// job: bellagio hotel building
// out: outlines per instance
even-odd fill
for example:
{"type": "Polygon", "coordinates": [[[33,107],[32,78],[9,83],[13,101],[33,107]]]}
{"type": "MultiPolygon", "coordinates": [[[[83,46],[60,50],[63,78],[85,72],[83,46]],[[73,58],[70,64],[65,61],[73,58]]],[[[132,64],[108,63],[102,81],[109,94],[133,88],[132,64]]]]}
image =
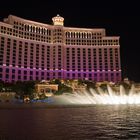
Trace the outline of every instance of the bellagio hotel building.
{"type": "Polygon", "coordinates": [[[52,18],[53,25],[45,24],[28,20],[18,17],[10,15],[6,18],[0,24],[0,81],[9,82],[19,81],[40,80],[63,79],[78,79],[96,81],[108,81],[117,82],[121,80],[120,50],[119,40],[119,36],[106,36],[105,29],[100,29],[96,28],[92,29],[86,28],[82,28],[64,27],[64,18],[58,15],[52,18]]]}

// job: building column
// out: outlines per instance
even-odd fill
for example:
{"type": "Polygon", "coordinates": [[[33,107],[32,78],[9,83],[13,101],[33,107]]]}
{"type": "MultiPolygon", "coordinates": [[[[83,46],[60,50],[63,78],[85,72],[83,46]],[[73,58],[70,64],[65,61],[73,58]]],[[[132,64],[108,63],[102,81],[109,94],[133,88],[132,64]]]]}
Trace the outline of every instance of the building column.
{"type": "Polygon", "coordinates": [[[107,54],[108,66],[108,81],[111,81],[111,74],[110,71],[111,73],[110,62],[110,50],[109,49],[111,48],[107,48],[107,54]]]}

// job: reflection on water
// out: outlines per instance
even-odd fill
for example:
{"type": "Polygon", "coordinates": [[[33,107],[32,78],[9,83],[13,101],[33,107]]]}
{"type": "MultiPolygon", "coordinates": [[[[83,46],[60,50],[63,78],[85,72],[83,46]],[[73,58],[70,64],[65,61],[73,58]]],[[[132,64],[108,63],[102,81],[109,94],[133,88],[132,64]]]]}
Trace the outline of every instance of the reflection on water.
{"type": "Polygon", "coordinates": [[[140,105],[104,105],[98,105],[96,106],[77,106],[46,108],[48,107],[41,107],[37,109],[30,109],[32,108],[27,109],[21,108],[23,109],[0,109],[0,139],[4,138],[8,140],[121,140],[127,139],[134,140],[140,140],[140,127],[139,129],[140,123],[140,105]]]}

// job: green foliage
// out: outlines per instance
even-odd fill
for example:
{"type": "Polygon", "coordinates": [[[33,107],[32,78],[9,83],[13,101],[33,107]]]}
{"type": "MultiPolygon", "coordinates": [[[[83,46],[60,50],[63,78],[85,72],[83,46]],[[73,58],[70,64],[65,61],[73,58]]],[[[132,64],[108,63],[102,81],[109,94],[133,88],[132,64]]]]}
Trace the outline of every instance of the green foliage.
{"type": "Polygon", "coordinates": [[[3,92],[8,92],[12,91],[13,83],[6,83],[0,82],[0,91],[3,92]]]}
{"type": "Polygon", "coordinates": [[[96,83],[95,83],[91,81],[85,81],[83,82],[87,85],[87,89],[94,88],[96,88],[96,83]]]}
{"type": "Polygon", "coordinates": [[[101,83],[100,88],[102,88],[103,91],[107,90],[107,84],[102,84],[101,83]]]}
{"type": "Polygon", "coordinates": [[[48,98],[47,95],[46,97],[44,93],[43,93],[39,95],[39,99],[42,99],[40,100],[48,98]]]}
{"type": "Polygon", "coordinates": [[[131,88],[131,84],[129,84],[125,82],[121,81],[123,82],[120,82],[120,86],[121,85],[127,90],[129,90],[131,88]]]}
{"type": "Polygon", "coordinates": [[[0,84],[0,92],[3,90],[4,86],[2,82],[0,84]]]}
{"type": "Polygon", "coordinates": [[[33,98],[33,93],[35,92],[35,88],[34,85],[35,87],[35,82],[33,81],[21,82],[19,81],[13,84],[15,85],[12,86],[12,90],[16,93],[16,96],[21,98],[22,100],[24,96],[27,95],[32,98],[33,98]]]}
{"type": "Polygon", "coordinates": [[[54,83],[60,85],[61,85],[61,81],[59,79],[55,79],[54,83]]]}
{"type": "Polygon", "coordinates": [[[84,83],[85,82],[81,79],[78,79],[78,85],[83,85],[84,83]]]}
{"type": "Polygon", "coordinates": [[[69,92],[70,94],[72,92],[72,88],[67,86],[63,84],[59,85],[59,87],[58,91],[57,91],[53,94],[57,95],[61,95],[61,94],[69,92]]]}

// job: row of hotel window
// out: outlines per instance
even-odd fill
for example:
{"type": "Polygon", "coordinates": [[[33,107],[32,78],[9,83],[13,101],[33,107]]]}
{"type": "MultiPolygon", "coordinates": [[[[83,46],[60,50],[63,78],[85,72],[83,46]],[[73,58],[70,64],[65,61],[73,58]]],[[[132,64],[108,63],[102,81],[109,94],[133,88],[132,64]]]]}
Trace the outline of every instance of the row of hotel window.
{"type": "MultiPolygon", "coordinates": [[[[30,43],[16,40],[11,40],[13,39],[7,38],[2,37],[0,38],[1,46],[7,45],[11,45],[12,48],[12,43],[14,47],[15,45],[18,49],[18,46],[28,46],[28,48],[33,47],[35,48],[35,46],[42,47],[41,49],[44,50],[45,47],[51,47],[49,46],[48,46],[37,44],[30,43]]],[[[76,48],[69,47],[68,49],[67,47],[67,51],[69,49],[75,50],[73,51],[76,51],[76,49],[80,51],[81,50],[82,52],[82,49],[84,50],[83,51],[84,51],[88,50],[86,49],[91,50],[91,48],[85,48],[83,49],[84,48],[76,48]]],[[[96,48],[100,50],[101,50],[101,48],[96,48]]],[[[109,49],[112,50],[110,49],[115,49],[113,48],[108,48],[109,49]]],[[[107,49],[107,48],[104,48],[102,49],[107,49]]]]}
{"type": "MultiPolygon", "coordinates": [[[[42,80],[46,79],[44,80],[59,79],[65,79],[62,77],[57,77],[55,76],[49,77],[43,78],[45,77],[37,77],[33,78],[32,76],[26,77],[28,76],[22,76],[24,77],[18,76],[16,79],[14,74],[13,76],[12,74],[12,78],[9,78],[8,74],[7,76],[6,74],[5,78],[3,77],[2,79],[2,76],[1,78],[2,74],[0,74],[0,82],[1,80],[2,82],[4,78],[5,80],[4,81],[7,81],[7,82],[10,81],[14,82],[15,81],[24,81],[35,80],[39,81],[37,80],[42,80]]],[[[119,77],[116,76],[115,78],[114,76],[110,77],[106,76],[108,77],[87,77],[89,78],[82,76],[84,77],[78,76],[79,77],[71,76],[72,77],[67,76],[67,77],[64,78],[67,79],[87,79],[85,80],[89,79],[87,80],[98,81],[114,81],[114,82],[122,80],[120,79],[120,75],[119,77]]]]}
{"type": "MultiPolygon", "coordinates": [[[[30,32],[43,34],[44,33],[47,31],[49,30],[45,27],[41,27],[37,26],[39,27],[32,25],[28,24],[17,21],[14,21],[14,28],[19,30],[24,31],[30,32]]],[[[74,31],[70,30],[72,31],[66,31],[65,33],[67,38],[71,37],[82,38],[91,38],[95,36],[99,37],[104,36],[104,30],[100,31],[101,32],[97,32],[93,31],[95,32],[91,32],[87,31],[89,32],[81,31],[74,31]]],[[[57,33],[61,33],[62,31],[62,29],[54,29],[54,32],[57,33]]]]}
{"type": "MultiPolygon", "coordinates": [[[[13,32],[15,28],[16,31],[21,31],[22,33],[22,31],[35,33],[40,34],[47,35],[51,35],[51,29],[38,27],[33,27],[28,25],[27,27],[27,25],[21,26],[14,25],[13,28],[13,32]]],[[[1,26],[1,31],[10,32],[12,32],[12,28],[4,27],[6,26],[1,26]]]]}
{"type": "MultiPolygon", "coordinates": [[[[62,58],[61,50],[61,46],[58,46],[58,50],[56,55],[56,49],[54,46],[53,51],[53,59],[50,59],[50,54],[52,57],[52,54],[50,52],[50,47],[48,46],[46,51],[47,51],[46,56],[45,54],[44,48],[42,48],[42,52],[39,51],[39,47],[37,46],[35,52],[36,55],[34,55],[34,50],[32,46],[29,51],[27,46],[25,44],[24,51],[21,45],[18,50],[16,46],[13,46],[11,53],[10,50],[11,45],[7,45],[6,58],[6,64],[15,66],[17,64],[20,68],[22,64],[23,66],[24,64],[25,68],[27,67],[27,63],[28,63],[28,67],[30,67],[32,68],[33,66],[38,68],[41,67],[42,67],[43,70],[46,62],[47,66],[47,68],[50,69],[50,63],[53,62],[54,68],[55,70],[55,65],[60,68],[61,70],[61,56],[62,58]],[[58,60],[58,66],[56,64],[56,60],[58,60]],[[44,61],[44,58],[46,57],[46,61],[44,61]],[[18,53],[16,52],[17,50],[18,52],[18,53]],[[31,57],[28,57],[29,56],[31,57]],[[16,59],[17,58],[19,59],[16,59]]],[[[102,55],[102,49],[98,49],[99,52],[97,54],[97,49],[93,49],[88,49],[88,54],[86,57],[86,49],[81,49],[84,51],[82,52],[81,53],[80,48],[77,49],[77,53],[76,54],[75,48],[72,48],[71,54],[69,48],[67,48],[67,55],[66,59],[67,63],[66,62],[67,68],[68,69],[70,69],[70,66],[75,69],[76,65],[76,63],[79,68],[83,64],[84,67],[87,67],[86,63],[88,60],[88,68],[90,69],[92,64],[93,66],[94,64],[94,68],[97,69],[97,65],[99,62],[99,66],[103,66],[103,62],[106,68],[107,68],[110,62],[110,65],[113,69],[113,63],[115,60],[115,64],[117,68],[119,67],[118,56],[118,49],[115,49],[114,58],[113,55],[113,51],[110,47],[109,52],[109,60],[107,54],[107,49],[104,49],[104,55],[102,55]],[[93,50],[93,57],[91,57],[91,54],[92,50],[93,50]],[[97,58],[98,56],[98,60],[97,58]]],[[[3,59],[4,47],[1,43],[0,53],[1,51],[0,60],[1,64],[3,64],[3,59]]]]}
{"type": "Polygon", "coordinates": [[[105,45],[119,45],[119,40],[106,40],[108,39],[104,40],[100,39],[101,40],[95,39],[93,40],[89,39],[91,40],[87,39],[82,40],[84,39],[66,39],[66,45],[102,45],[100,46],[105,45]]]}
{"type": "Polygon", "coordinates": [[[25,28],[21,28],[20,26],[15,26],[15,24],[13,30],[12,28],[4,27],[6,26],[1,26],[0,29],[2,33],[7,33],[11,35],[12,35],[12,31],[14,33],[18,33],[23,35],[23,34],[28,36],[29,35],[33,36],[38,35],[46,35],[51,36],[51,31],[54,31],[52,32],[54,36],[57,35],[62,35],[62,30],[61,29],[57,29],[51,30],[51,29],[36,27],[28,26],[26,27],[25,25],[25,28]]]}
{"type": "Polygon", "coordinates": [[[34,79],[39,80],[48,79],[48,80],[52,78],[77,78],[81,79],[84,78],[88,78],[89,80],[96,79],[101,79],[99,80],[104,79],[104,80],[106,79],[110,79],[119,78],[120,74],[121,73],[97,73],[99,74],[95,73],[65,73],[65,74],[61,72],[54,73],[53,71],[53,73],[45,72],[40,72],[36,71],[35,73],[32,71],[28,71],[28,72],[24,70],[25,71],[18,70],[16,73],[15,69],[12,69],[11,74],[8,72],[10,72],[9,69],[6,69],[5,73],[2,73],[2,68],[0,68],[0,79],[4,78],[4,76],[7,80],[8,79],[10,78],[14,80],[15,78],[19,80],[23,79],[24,80],[36,80],[34,79]],[[32,78],[34,77],[35,79],[32,78]]]}
{"type": "MultiPolygon", "coordinates": [[[[45,27],[41,27],[37,26],[39,27],[33,25],[27,24],[22,23],[17,21],[14,21],[14,28],[22,31],[30,32],[34,33],[45,34],[48,30],[49,34],[48,32],[49,35],[51,31],[52,30],[45,27]]],[[[65,31],[66,38],[89,38],[100,37],[104,36],[104,30],[99,32],[94,32],[96,31],[92,32],[87,31],[89,32],[81,31],[74,31],[70,30],[72,31],[65,31]]],[[[54,29],[53,32],[55,33],[59,33],[61,34],[63,32],[62,29],[54,29]]]]}
{"type": "MultiPolygon", "coordinates": [[[[14,21],[14,28],[18,29],[19,30],[31,32],[36,33],[36,32],[41,34],[45,32],[46,29],[47,31],[47,28],[45,27],[41,27],[37,26],[39,27],[33,25],[27,24],[22,23],[17,21],[14,21]]],[[[94,31],[93,33],[88,31],[89,32],[81,31],[66,31],[65,33],[67,38],[71,37],[82,38],[92,38],[94,36],[98,36],[100,37],[104,35],[104,31],[96,32],[94,31]]],[[[62,30],[60,29],[54,29],[54,32],[58,32],[58,33],[60,32],[61,34],[62,30]]]]}
{"type": "MultiPolygon", "coordinates": [[[[20,54],[17,61],[16,56],[11,57],[11,58],[7,55],[6,61],[6,65],[9,66],[9,65],[21,67],[23,66],[25,68],[29,67],[31,68],[35,67],[37,69],[42,68],[40,69],[45,69],[47,68],[48,70],[52,68],[53,69],[63,69],[61,68],[66,67],[67,70],[76,70],[81,71],[83,69],[84,71],[88,70],[90,71],[99,69],[100,70],[116,69],[119,70],[119,66],[118,59],[115,60],[115,63],[113,63],[113,58],[111,58],[109,62],[107,59],[103,60],[99,59],[98,61],[95,57],[93,60],[93,62],[91,58],[81,60],[80,57],[77,60],[73,59],[68,59],[68,57],[67,56],[67,61],[65,65],[66,66],[62,66],[62,61],[60,57],[58,59],[57,64],[56,61],[57,59],[54,55],[52,60],[48,57],[45,62],[43,58],[42,58],[40,62],[39,57],[37,54],[35,61],[33,56],[30,56],[30,58],[27,58],[27,52],[22,60],[21,56],[20,54]]],[[[3,62],[3,57],[4,56],[0,55],[0,65],[5,64],[4,60],[3,62]]]]}
{"type": "MultiPolygon", "coordinates": [[[[2,33],[3,33],[19,37],[23,38],[28,39],[39,41],[51,43],[51,31],[49,30],[50,31],[45,34],[42,34],[26,32],[15,30],[16,29],[7,28],[3,26],[1,26],[0,31],[2,33]]],[[[102,40],[101,37],[95,36],[91,38],[80,39],[76,38],[76,39],[71,38],[67,38],[66,41],[64,41],[67,45],[119,45],[119,40],[113,40],[115,39],[109,40],[102,40]]],[[[53,35],[56,37],[53,38],[53,42],[56,43],[61,43],[63,42],[63,39],[62,32],[58,32],[57,34],[55,31],[53,35]]]]}
{"type": "Polygon", "coordinates": [[[91,32],[79,31],[80,32],[76,31],[67,31],[65,32],[66,38],[79,38],[92,39],[99,38],[100,40],[103,35],[104,37],[103,32],[92,32],[94,33],[91,32]]]}
{"type": "Polygon", "coordinates": [[[2,33],[15,36],[18,37],[27,39],[39,41],[51,43],[51,31],[50,30],[46,30],[48,31],[44,34],[34,33],[27,32],[23,31],[25,32],[15,29],[8,28],[1,26],[0,31],[2,33]]]}

